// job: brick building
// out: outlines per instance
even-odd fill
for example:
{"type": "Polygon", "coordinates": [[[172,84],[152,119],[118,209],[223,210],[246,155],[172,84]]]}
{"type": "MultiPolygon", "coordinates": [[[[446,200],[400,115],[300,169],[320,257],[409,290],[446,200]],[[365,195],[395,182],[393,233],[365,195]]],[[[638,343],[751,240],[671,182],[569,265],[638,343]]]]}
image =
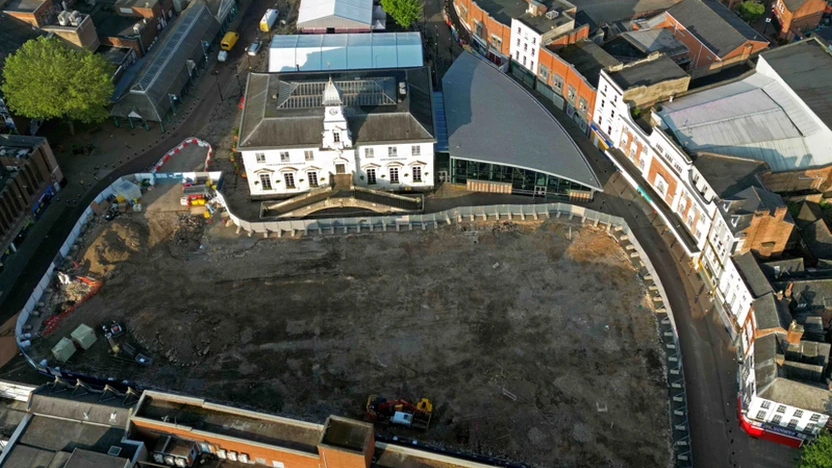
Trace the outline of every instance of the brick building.
{"type": "Polygon", "coordinates": [[[330,415],[322,425],[214,403],[197,398],[152,391],[138,392],[130,388],[120,390],[108,385],[103,387],[57,378],[52,382],[28,391],[21,387],[17,402],[0,399],[0,419],[5,422],[2,433],[9,437],[0,456],[0,466],[5,468],[42,467],[83,468],[157,468],[166,466],[216,468],[244,468],[252,465],[285,468],[492,468],[501,464],[475,461],[424,449],[414,444],[401,445],[376,441],[373,424],[330,415]]]}
{"type": "Polygon", "coordinates": [[[0,136],[0,261],[13,253],[24,238],[29,227],[38,220],[54,195],[59,191],[63,176],[48,143],[45,138],[10,135],[0,136]]]}
{"type": "Polygon", "coordinates": [[[723,4],[715,0],[683,0],[666,11],[648,20],[634,23],[637,29],[648,29],[661,28],[669,30],[688,48],[691,59],[691,70],[697,70],[701,73],[720,69],[726,65],[747,59],[753,54],[769,46],[768,41],[723,4]]]}
{"type": "Polygon", "coordinates": [[[780,37],[787,40],[791,40],[796,36],[802,37],[804,31],[808,31],[817,28],[824,12],[829,8],[826,0],[777,0],[772,9],[777,30],[780,37]]]}
{"type": "Polygon", "coordinates": [[[8,0],[4,4],[0,3],[4,13],[27,23],[37,28],[47,24],[51,23],[62,9],[60,3],[52,0],[8,0]]]}

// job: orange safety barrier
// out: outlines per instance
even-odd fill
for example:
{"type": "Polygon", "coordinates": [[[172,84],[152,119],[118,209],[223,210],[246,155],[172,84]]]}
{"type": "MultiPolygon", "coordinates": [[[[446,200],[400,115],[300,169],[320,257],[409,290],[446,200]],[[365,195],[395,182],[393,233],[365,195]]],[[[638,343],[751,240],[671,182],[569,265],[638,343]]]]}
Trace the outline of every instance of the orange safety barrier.
{"type": "Polygon", "coordinates": [[[41,336],[48,336],[56,329],[61,321],[68,316],[75,310],[83,304],[90,298],[98,292],[102,285],[101,281],[95,281],[91,283],[91,289],[89,293],[69,308],[57,315],[48,318],[43,322],[44,328],[41,336]]]}

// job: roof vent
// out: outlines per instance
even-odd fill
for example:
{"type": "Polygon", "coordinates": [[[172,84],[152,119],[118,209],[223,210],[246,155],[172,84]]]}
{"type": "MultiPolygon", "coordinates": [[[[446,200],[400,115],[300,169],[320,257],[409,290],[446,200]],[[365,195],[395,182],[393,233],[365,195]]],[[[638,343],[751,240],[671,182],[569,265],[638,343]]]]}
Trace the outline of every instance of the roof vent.
{"type": "Polygon", "coordinates": [[[106,455],[115,456],[119,456],[122,450],[122,448],[117,446],[111,446],[108,451],[106,455]]]}
{"type": "Polygon", "coordinates": [[[548,11],[545,15],[546,18],[551,20],[556,18],[559,16],[559,12],[555,10],[550,10],[552,11],[548,11]]]}

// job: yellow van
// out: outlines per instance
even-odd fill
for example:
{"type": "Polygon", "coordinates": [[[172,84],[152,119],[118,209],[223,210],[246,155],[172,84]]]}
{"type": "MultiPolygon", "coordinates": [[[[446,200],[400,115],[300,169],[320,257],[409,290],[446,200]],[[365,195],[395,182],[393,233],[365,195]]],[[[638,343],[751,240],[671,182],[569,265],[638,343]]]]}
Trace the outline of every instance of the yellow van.
{"type": "Polygon", "coordinates": [[[238,40],[240,35],[236,32],[229,31],[223,36],[221,43],[221,49],[226,51],[230,51],[234,46],[238,40]]]}

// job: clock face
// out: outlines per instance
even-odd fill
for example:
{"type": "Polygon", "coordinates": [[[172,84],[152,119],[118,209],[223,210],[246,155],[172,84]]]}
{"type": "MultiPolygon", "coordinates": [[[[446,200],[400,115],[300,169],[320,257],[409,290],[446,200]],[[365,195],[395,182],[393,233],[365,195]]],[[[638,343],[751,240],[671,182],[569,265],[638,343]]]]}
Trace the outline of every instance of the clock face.
{"type": "Polygon", "coordinates": [[[335,109],[330,109],[329,112],[330,115],[337,115],[338,111],[335,109]]]}

